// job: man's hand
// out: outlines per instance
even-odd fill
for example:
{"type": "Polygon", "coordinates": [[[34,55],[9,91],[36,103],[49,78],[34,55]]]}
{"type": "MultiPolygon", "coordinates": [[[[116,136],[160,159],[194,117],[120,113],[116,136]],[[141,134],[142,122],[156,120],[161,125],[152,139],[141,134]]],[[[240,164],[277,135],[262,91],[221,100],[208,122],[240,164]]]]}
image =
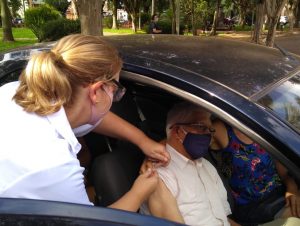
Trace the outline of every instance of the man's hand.
{"type": "Polygon", "coordinates": [[[293,217],[297,217],[300,218],[300,200],[299,191],[298,194],[294,194],[289,192],[286,192],[285,196],[286,200],[286,204],[287,208],[289,205],[291,212],[291,213],[293,217]]]}

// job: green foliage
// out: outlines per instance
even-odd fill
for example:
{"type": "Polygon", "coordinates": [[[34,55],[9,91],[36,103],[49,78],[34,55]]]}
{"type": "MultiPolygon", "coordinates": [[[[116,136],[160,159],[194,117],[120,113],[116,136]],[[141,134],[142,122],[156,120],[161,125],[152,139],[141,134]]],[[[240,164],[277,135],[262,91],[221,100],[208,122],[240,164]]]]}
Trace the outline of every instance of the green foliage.
{"type": "Polygon", "coordinates": [[[44,24],[43,25],[41,29],[40,40],[41,41],[54,41],[59,39],[67,35],[76,33],[80,33],[80,21],[78,20],[70,20],[63,18],[59,18],[61,19],[53,20],[49,21],[44,24]]]}
{"type": "Polygon", "coordinates": [[[71,2],[70,2],[67,0],[44,0],[45,3],[51,6],[57,10],[64,16],[71,2]]]}
{"type": "Polygon", "coordinates": [[[17,13],[19,9],[20,9],[22,5],[20,0],[9,0],[8,3],[8,5],[11,9],[12,15],[14,18],[20,15],[17,14],[17,13]]]}
{"type": "Polygon", "coordinates": [[[245,25],[243,26],[239,25],[235,25],[234,28],[235,31],[251,31],[251,26],[245,25]]]}
{"type": "Polygon", "coordinates": [[[112,28],[113,22],[113,17],[111,16],[107,16],[103,18],[103,27],[108,28],[112,28]]]}
{"type": "Polygon", "coordinates": [[[214,13],[216,5],[215,1],[203,0],[188,0],[186,1],[181,1],[181,5],[180,6],[182,14],[184,17],[182,18],[182,22],[190,29],[192,26],[192,1],[194,4],[194,23],[197,29],[198,28],[204,28],[209,20],[211,24],[212,22],[214,13]]]}
{"type": "Polygon", "coordinates": [[[47,5],[42,5],[40,6],[35,8],[31,8],[25,11],[25,25],[31,29],[34,34],[35,34],[39,41],[41,41],[42,32],[42,28],[44,24],[52,20],[56,20],[60,18],[61,18],[61,14],[55,9],[47,5]]]}
{"type": "MultiPolygon", "coordinates": [[[[172,34],[172,22],[169,20],[161,20],[160,22],[159,20],[157,24],[159,28],[160,30],[161,28],[162,32],[161,34],[172,34]]],[[[180,34],[183,34],[185,28],[183,24],[180,24],[180,34]]],[[[148,34],[149,28],[149,24],[147,24],[143,26],[143,30],[145,30],[148,34]]]]}
{"type": "Polygon", "coordinates": [[[151,15],[147,13],[142,13],[141,16],[141,25],[143,26],[148,23],[150,23],[151,19],[151,15]]]}

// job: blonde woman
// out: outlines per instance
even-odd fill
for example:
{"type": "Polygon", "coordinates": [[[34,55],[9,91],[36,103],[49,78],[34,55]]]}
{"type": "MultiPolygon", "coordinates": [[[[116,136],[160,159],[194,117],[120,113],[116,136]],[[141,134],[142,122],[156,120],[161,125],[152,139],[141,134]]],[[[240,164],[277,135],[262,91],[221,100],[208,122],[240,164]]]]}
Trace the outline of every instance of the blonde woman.
{"type": "MultiPolygon", "coordinates": [[[[122,63],[116,50],[98,37],[77,34],[64,37],[49,51],[32,56],[18,82],[9,83],[0,88],[0,135],[1,139],[0,156],[0,197],[23,198],[61,201],[91,205],[86,193],[82,174],[83,170],[76,157],[81,147],[76,137],[92,131],[122,139],[125,139],[137,145],[145,154],[166,164],[169,160],[169,156],[162,145],[152,140],[139,130],[109,111],[113,101],[119,101],[126,90],[118,81],[122,63]]],[[[134,211],[138,209],[140,205],[151,193],[157,184],[157,174],[149,171],[137,178],[131,190],[110,207],[134,211]]]]}

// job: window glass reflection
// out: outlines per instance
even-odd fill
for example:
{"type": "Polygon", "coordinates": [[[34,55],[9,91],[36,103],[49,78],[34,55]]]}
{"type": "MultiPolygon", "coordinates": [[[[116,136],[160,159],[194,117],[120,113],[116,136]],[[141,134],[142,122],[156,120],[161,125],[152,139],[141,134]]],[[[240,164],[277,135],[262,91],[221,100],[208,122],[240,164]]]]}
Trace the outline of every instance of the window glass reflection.
{"type": "Polygon", "coordinates": [[[279,86],[277,87],[266,95],[261,98],[258,102],[264,106],[270,109],[276,113],[279,117],[287,121],[299,131],[300,131],[300,73],[299,73],[293,77],[279,86]]]}

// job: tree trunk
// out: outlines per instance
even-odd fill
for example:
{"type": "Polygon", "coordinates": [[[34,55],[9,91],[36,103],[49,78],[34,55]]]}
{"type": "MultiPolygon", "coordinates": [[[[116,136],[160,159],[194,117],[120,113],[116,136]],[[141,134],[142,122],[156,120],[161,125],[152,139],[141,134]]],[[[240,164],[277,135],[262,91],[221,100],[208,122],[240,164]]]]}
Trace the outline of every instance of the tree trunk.
{"type": "Polygon", "coordinates": [[[294,26],[295,28],[299,28],[300,26],[300,2],[298,2],[298,6],[296,8],[296,14],[295,12],[296,21],[294,26]]]}
{"type": "Polygon", "coordinates": [[[180,0],[176,0],[176,34],[179,35],[180,35],[180,0]]]}
{"type": "Polygon", "coordinates": [[[78,7],[81,25],[81,32],[82,34],[91,35],[102,35],[102,14],[101,16],[102,8],[102,0],[77,0],[76,3],[77,7],[78,7]]]}
{"type": "Polygon", "coordinates": [[[151,7],[151,15],[152,17],[155,13],[155,0],[152,0],[151,7]]]}
{"type": "Polygon", "coordinates": [[[268,33],[266,39],[266,45],[270,47],[273,47],[275,39],[277,23],[278,23],[278,17],[277,19],[271,18],[270,17],[268,29],[268,33]]]}
{"type": "Polygon", "coordinates": [[[244,27],[246,23],[246,9],[240,6],[239,9],[240,15],[238,24],[244,28],[244,27]]]}
{"type": "Polygon", "coordinates": [[[136,25],[139,12],[141,4],[141,1],[137,0],[123,0],[124,5],[127,12],[131,17],[132,19],[132,29],[136,34],[137,29],[136,25]]]}
{"type": "Polygon", "coordinates": [[[117,0],[113,0],[113,23],[112,28],[115,29],[119,29],[117,21],[117,0]]]}
{"type": "Polygon", "coordinates": [[[218,23],[219,10],[220,4],[220,0],[217,0],[217,2],[216,9],[214,13],[214,17],[213,21],[212,28],[209,35],[211,36],[215,36],[216,34],[216,30],[218,23]]]}
{"type": "Polygon", "coordinates": [[[33,7],[33,3],[32,0],[27,0],[29,8],[33,7]]]}
{"type": "Polygon", "coordinates": [[[172,20],[171,18],[172,22],[172,34],[175,34],[176,32],[176,21],[175,17],[176,13],[175,1],[174,0],[170,0],[170,6],[172,10],[172,20]]]}
{"type": "Polygon", "coordinates": [[[261,33],[263,27],[265,12],[265,0],[262,0],[258,2],[256,8],[256,18],[254,31],[252,39],[252,41],[258,44],[260,43],[260,39],[261,33]]]}
{"type": "Polygon", "coordinates": [[[293,32],[293,29],[295,25],[297,18],[296,18],[299,2],[300,4],[299,0],[293,0],[291,6],[289,3],[287,7],[289,22],[289,28],[290,32],[293,32]]]}
{"type": "Polygon", "coordinates": [[[191,14],[192,18],[192,32],[193,36],[196,36],[196,32],[195,21],[195,17],[194,4],[194,0],[192,0],[192,5],[191,6],[192,12],[192,16],[191,14]]]}
{"type": "Polygon", "coordinates": [[[288,0],[266,0],[266,9],[269,21],[268,32],[266,40],[266,45],[270,47],[273,47],[276,33],[276,29],[280,14],[283,8],[287,1],[288,0]]]}
{"type": "Polygon", "coordinates": [[[133,12],[132,14],[130,14],[132,21],[132,30],[135,34],[137,32],[136,23],[136,16],[133,12]]]}
{"type": "Polygon", "coordinates": [[[14,38],[12,32],[12,20],[10,12],[8,5],[7,0],[0,0],[1,14],[2,23],[3,31],[3,40],[4,42],[9,41],[14,41],[14,38]]]}

